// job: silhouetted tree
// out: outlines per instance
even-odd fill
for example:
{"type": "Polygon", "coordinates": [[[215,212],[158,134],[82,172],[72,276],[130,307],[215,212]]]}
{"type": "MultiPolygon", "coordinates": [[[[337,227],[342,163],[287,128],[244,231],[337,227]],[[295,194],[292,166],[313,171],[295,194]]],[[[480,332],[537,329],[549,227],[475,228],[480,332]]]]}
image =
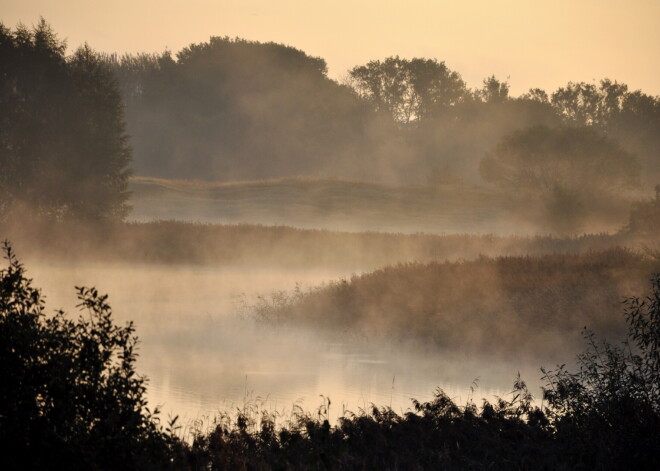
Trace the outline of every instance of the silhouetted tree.
{"type": "Polygon", "coordinates": [[[88,46],[83,46],[70,57],[65,57],[65,43],[59,40],[44,19],[32,31],[20,25],[14,32],[0,25],[0,166],[0,209],[5,217],[14,212],[25,215],[21,208],[33,213],[59,219],[73,217],[88,220],[121,219],[128,213],[127,199],[128,165],[132,157],[123,119],[123,104],[112,73],[88,46]]]}
{"type": "Polygon", "coordinates": [[[523,94],[520,98],[522,99],[546,104],[549,103],[549,97],[547,93],[543,90],[539,88],[531,88],[527,93],[523,94]]]}
{"type": "Polygon", "coordinates": [[[483,159],[481,169],[484,179],[503,187],[527,189],[550,190],[558,186],[570,188],[588,188],[594,191],[606,192],[635,187],[639,177],[639,165],[635,156],[626,151],[614,140],[604,136],[593,129],[585,127],[558,127],[536,126],[512,133],[500,142],[489,156],[483,159]]]}
{"type": "Polygon", "coordinates": [[[492,91],[497,96],[483,95],[483,90],[473,93],[471,98],[451,107],[446,107],[418,124],[410,133],[410,141],[421,154],[416,162],[426,175],[431,167],[449,167],[455,174],[472,183],[482,183],[479,173],[479,164],[485,153],[492,149],[505,136],[514,131],[535,125],[558,126],[562,121],[549,103],[524,97],[520,98],[506,98],[499,93],[506,93],[500,88],[507,86],[498,82],[492,91]]]}
{"type": "Polygon", "coordinates": [[[421,120],[430,115],[439,108],[456,105],[466,99],[467,91],[465,84],[458,73],[450,70],[445,64],[434,59],[415,58],[411,60],[403,59],[397,56],[387,58],[383,61],[372,61],[362,66],[355,67],[349,71],[349,83],[358,94],[376,109],[390,113],[397,122],[405,124],[421,120]]]}
{"type": "Polygon", "coordinates": [[[502,82],[493,75],[483,81],[483,88],[476,93],[478,97],[485,102],[490,103],[501,103],[505,101],[509,98],[509,86],[508,82],[502,82]]]}

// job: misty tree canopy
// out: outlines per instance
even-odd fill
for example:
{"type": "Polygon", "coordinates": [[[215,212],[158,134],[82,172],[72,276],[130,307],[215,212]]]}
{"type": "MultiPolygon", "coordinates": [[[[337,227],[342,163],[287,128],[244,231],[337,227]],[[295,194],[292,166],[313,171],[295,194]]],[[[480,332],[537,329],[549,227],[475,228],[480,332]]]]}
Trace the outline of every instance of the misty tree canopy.
{"type": "Polygon", "coordinates": [[[470,90],[458,73],[437,59],[388,57],[351,68],[343,85],[329,78],[325,61],[289,46],[212,36],[207,43],[192,44],[175,55],[170,53],[104,57],[118,79],[126,106],[127,120],[135,154],[135,169],[138,174],[170,178],[193,178],[225,181],[275,178],[293,175],[352,178],[410,184],[466,181],[477,185],[483,182],[479,169],[482,157],[507,135],[534,126],[588,126],[619,142],[623,148],[639,157],[646,186],[651,187],[660,179],[660,98],[629,91],[627,85],[605,79],[598,84],[570,83],[551,94],[536,88],[518,97],[511,97],[508,83],[490,75],[479,89],[470,90]]]}
{"type": "Polygon", "coordinates": [[[597,206],[606,207],[608,200],[621,195],[623,191],[635,188],[639,185],[640,167],[636,157],[622,148],[618,141],[601,133],[592,127],[561,126],[557,127],[536,126],[513,132],[504,138],[487,157],[482,160],[480,169],[483,179],[502,188],[519,192],[525,195],[544,199],[546,216],[555,231],[572,231],[579,229],[591,210],[597,206]]]}
{"type": "Polygon", "coordinates": [[[138,173],[167,177],[214,179],[218,180],[268,178],[297,174],[331,173],[345,164],[367,170],[371,165],[364,159],[356,163],[354,156],[366,154],[380,138],[366,128],[369,111],[348,88],[328,79],[325,60],[309,56],[294,48],[272,43],[265,44],[238,39],[213,37],[207,42],[188,46],[173,57],[170,53],[106,58],[119,78],[126,103],[129,128],[136,154],[135,168],[138,173]]]}
{"type": "Polygon", "coordinates": [[[436,59],[390,57],[353,67],[343,85],[329,78],[325,61],[289,46],[219,37],[188,46],[176,54],[98,55],[86,46],[66,58],[64,45],[43,21],[31,31],[20,25],[14,32],[2,27],[0,34],[0,164],[0,209],[6,215],[10,206],[29,205],[41,213],[56,217],[120,218],[126,214],[128,167],[131,156],[122,115],[122,99],[135,160],[133,164],[137,174],[157,177],[229,181],[276,178],[294,175],[367,179],[401,184],[483,183],[480,160],[507,136],[531,127],[584,126],[618,142],[620,148],[638,157],[644,185],[649,189],[660,181],[660,98],[631,90],[624,84],[605,79],[597,84],[571,82],[552,93],[536,88],[518,97],[510,96],[508,83],[490,75],[479,89],[468,89],[460,74],[436,59]]]}
{"type": "Polygon", "coordinates": [[[365,65],[355,67],[349,71],[349,82],[359,95],[377,110],[389,112],[397,123],[408,124],[431,115],[439,108],[455,105],[465,100],[469,95],[465,84],[458,73],[450,70],[445,64],[434,59],[415,58],[411,60],[402,59],[397,56],[387,58],[383,61],[378,60],[372,61],[365,65]]]}
{"type": "Polygon", "coordinates": [[[569,82],[566,87],[562,87],[552,94],[551,101],[553,106],[568,125],[577,125],[592,126],[605,134],[618,140],[624,148],[638,156],[644,172],[645,182],[650,188],[660,180],[660,97],[654,97],[638,91],[629,91],[627,85],[604,78],[599,84],[579,83],[569,82]]]}
{"type": "Polygon", "coordinates": [[[21,210],[58,219],[71,217],[90,220],[121,219],[127,214],[127,185],[131,155],[124,124],[122,100],[113,75],[97,54],[87,46],[83,46],[70,57],[65,56],[66,44],[59,40],[46,22],[42,21],[31,30],[21,26],[12,31],[0,24],[0,167],[0,216],[7,217],[14,213],[21,215],[21,210]]]}
{"type": "Polygon", "coordinates": [[[525,189],[551,190],[559,186],[577,189],[586,189],[596,192],[607,192],[636,187],[639,176],[639,165],[636,157],[623,149],[616,140],[604,136],[592,128],[562,126],[558,127],[536,126],[510,134],[498,144],[492,154],[482,160],[481,171],[485,180],[501,186],[525,189]]]}

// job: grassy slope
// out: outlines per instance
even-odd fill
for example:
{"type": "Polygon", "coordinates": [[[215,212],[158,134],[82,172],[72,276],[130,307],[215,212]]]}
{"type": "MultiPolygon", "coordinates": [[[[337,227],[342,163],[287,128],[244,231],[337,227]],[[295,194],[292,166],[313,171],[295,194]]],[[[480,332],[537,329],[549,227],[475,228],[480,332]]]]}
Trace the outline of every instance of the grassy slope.
{"type": "MultiPolygon", "coordinates": [[[[434,187],[416,186],[397,186],[365,181],[300,177],[292,177],[270,180],[216,183],[136,177],[131,180],[132,202],[134,209],[131,217],[135,220],[172,219],[216,223],[252,223],[269,225],[280,224],[303,228],[355,231],[450,233],[489,233],[505,235],[514,234],[545,233],[556,228],[547,218],[545,203],[538,197],[519,197],[494,189],[458,184],[451,184],[434,187]]],[[[616,199],[593,207],[582,227],[590,232],[616,231],[627,222],[630,204],[624,199],[616,199]]]]}
{"type": "Polygon", "coordinates": [[[172,219],[222,223],[246,222],[271,225],[282,224],[297,227],[357,231],[374,230],[388,232],[436,232],[452,233],[479,232],[500,233],[523,232],[520,227],[513,229],[510,222],[511,202],[498,191],[468,186],[448,185],[435,189],[426,187],[386,185],[372,182],[296,177],[273,180],[221,183],[178,181],[138,177],[131,180],[133,212],[131,217],[137,220],[172,219]]]}

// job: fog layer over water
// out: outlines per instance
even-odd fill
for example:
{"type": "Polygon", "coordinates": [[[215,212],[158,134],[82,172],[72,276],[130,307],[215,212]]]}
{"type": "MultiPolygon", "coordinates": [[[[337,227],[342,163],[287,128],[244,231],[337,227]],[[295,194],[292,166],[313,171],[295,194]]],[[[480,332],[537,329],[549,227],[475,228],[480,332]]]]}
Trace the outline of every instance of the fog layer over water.
{"type": "Polygon", "coordinates": [[[115,320],[120,323],[134,320],[140,340],[138,371],[149,378],[148,393],[151,406],[160,405],[165,416],[179,414],[186,421],[210,417],[220,411],[228,411],[255,402],[272,411],[288,412],[295,404],[314,412],[323,402],[322,395],[331,399],[330,417],[334,420],[346,410],[357,411],[370,405],[391,406],[398,412],[410,408],[410,398],[427,401],[438,386],[460,401],[507,394],[517,371],[537,390],[539,374],[537,361],[516,358],[500,359],[467,357],[460,352],[437,353],[398,345],[378,345],[349,331],[332,336],[309,330],[257,323],[244,308],[257,300],[257,296],[282,290],[291,291],[297,284],[303,289],[351,274],[340,271],[145,265],[40,263],[26,260],[30,276],[43,291],[49,310],[61,308],[76,316],[74,285],[96,286],[101,293],[108,293],[115,320]],[[478,377],[478,389],[471,395],[470,388],[478,377]]]}

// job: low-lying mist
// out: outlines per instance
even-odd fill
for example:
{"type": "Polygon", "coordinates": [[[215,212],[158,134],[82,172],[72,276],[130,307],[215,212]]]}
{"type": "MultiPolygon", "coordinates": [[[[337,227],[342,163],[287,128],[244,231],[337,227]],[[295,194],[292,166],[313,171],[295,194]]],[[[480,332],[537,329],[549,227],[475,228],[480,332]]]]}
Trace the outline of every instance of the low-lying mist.
{"type": "MultiPolygon", "coordinates": [[[[428,398],[439,384],[453,397],[465,399],[474,380],[479,378],[478,397],[505,394],[512,380],[511,359],[486,360],[480,355],[467,354],[459,349],[430,354],[426,349],[387,342],[348,331],[329,332],[314,325],[292,324],[275,326],[255,320],[251,307],[259,302],[260,293],[266,291],[285,291],[297,285],[304,290],[350,275],[345,271],[335,270],[234,268],[201,266],[162,266],[122,263],[73,263],[61,260],[49,262],[28,262],[28,274],[45,295],[48,308],[75,312],[74,285],[92,285],[107,293],[117,323],[134,321],[139,338],[140,372],[149,378],[149,399],[151,406],[160,405],[165,414],[179,414],[186,425],[212,416],[220,410],[233,410],[256,404],[268,410],[286,414],[295,404],[311,411],[322,404],[321,394],[333,400],[330,415],[334,420],[348,410],[367,409],[371,403],[391,405],[395,410],[404,411],[411,407],[410,398],[428,398]]],[[[537,363],[513,360],[514,370],[521,370],[533,383],[539,376],[537,363]]]]}
{"type": "Polygon", "coordinates": [[[640,296],[652,274],[660,270],[660,259],[617,248],[601,252],[589,252],[580,254],[490,258],[482,257],[471,261],[398,264],[308,290],[298,289],[290,293],[280,292],[260,298],[252,307],[254,318],[275,325],[307,325],[319,329],[345,333],[355,338],[411,346],[418,350],[447,351],[508,357],[520,355],[558,361],[581,346],[581,330],[586,326],[604,338],[619,338],[624,329],[620,303],[625,297],[640,296]]]}
{"type": "Polygon", "coordinates": [[[354,271],[373,270],[386,265],[409,262],[452,261],[473,259],[481,255],[493,257],[503,255],[516,256],[558,253],[576,254],[589,250],[603,250],[619,246],[639,249],[657,244],[655,232],[633,232],[623,231],[611,234],[588,234],[572,237],[540,236],[501,236],[489,234],[406,234],[371,232],[352,233],[326,230],[304,230],[283,226],[266,226],[250,224],[220,225],[166,221],[158,221],[147,223],[118,223],[93,225],[70,222],[40,222],[17,221],[2,227],[4,236],[12,240],[17,250],[39,261],[62,260],[79,263],[96,262],[218,266],[227,267],[252,267],[330,269],[354,271]]]}

